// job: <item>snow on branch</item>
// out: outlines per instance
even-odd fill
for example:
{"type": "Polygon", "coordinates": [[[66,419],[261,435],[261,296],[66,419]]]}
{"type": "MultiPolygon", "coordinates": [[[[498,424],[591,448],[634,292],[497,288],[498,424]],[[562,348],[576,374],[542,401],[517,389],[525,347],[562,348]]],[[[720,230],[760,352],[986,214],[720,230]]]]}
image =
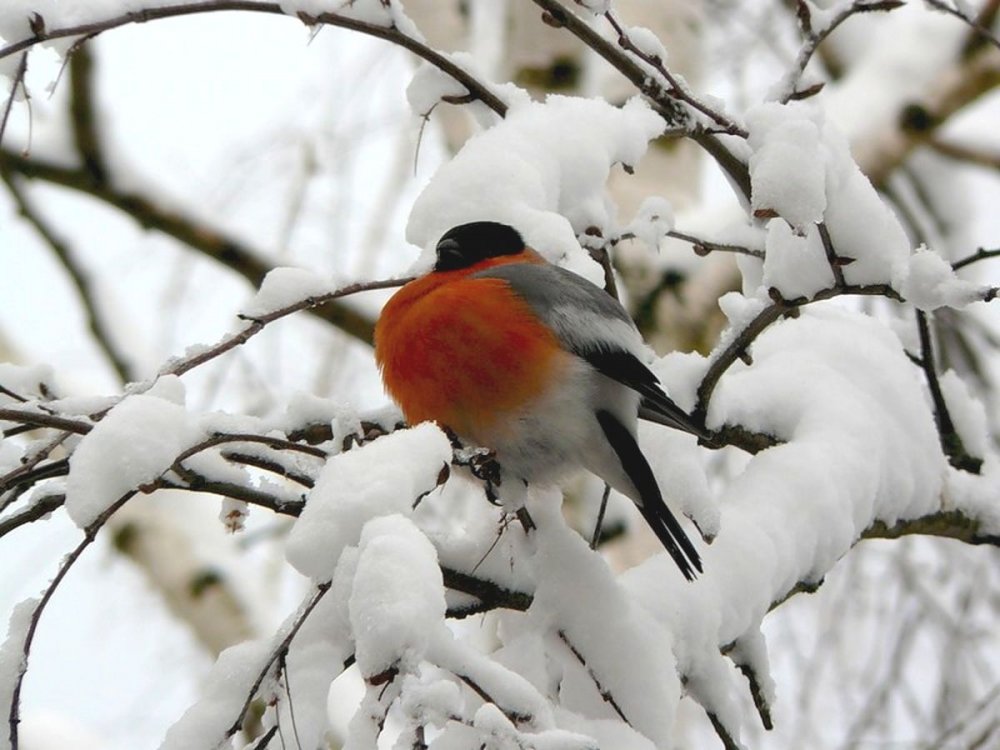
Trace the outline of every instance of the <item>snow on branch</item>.
{"type": "MultiPolygon", "coordinates": [[[[394,1],[348,3],[331,12],[319,0],[210,0],[113,12],[73,23],[31,15],[0,51],[15,67],[0,134],[23,83],[30,48],[60,40],[71,45],[125,24],[229,9],[291,15],[309,25],[336,25],[398,44],[427,62],[407,93],[421,116],[439,101],[486,106],[485,129],[441,169],[413,204],[407,234],[426,253],[450,225],[483,217],[513,222],[545,256],[613,289],[613,252],[622,238],[639,237],[655,250],[665,236],[692,244],[697,255],[721,251],[738,257],[742,287],[719,300],[728,325],[708,356],[673,354],[650,361],[673,397],[709,428],[701,442],[664,431],[639,435],[670,502],[695,522],[707,542],[704,576],[688,584],[662,552],[621,574],[566,522],[556,488],[529,487],[529,504],[516,516],[494,504],[500,475],[488,450],[464,445],[435,424],[404,425],[394,410],[363,414],[320,398],[262,417],[201,412],[187,404],[183,377],[252,342],[266,327],[297,312],[324,309],[345,297],[404,284],[405,278],[336,285],[303,269],[271,269],[242,244],[161,210],[151,200],[116,189],[113,177],[4,150],[0,170],[22,212],[58,254],[59,242],[20,191],[28,178],[83,191],[213,255],[226,256],[261,287],[228,335],[163,364],[155,376],[102,399],[61,398],[44,371],[0,366],[0,538],[63,509],[84,533],[42,595],[16,608],[0,656],[0,698],[9,709],[9,745],[17,747],[21,690],[38,621],[62,580],[115,512],[136,496],[166,489],[223,497],[230,530],[239,531],[250,506],[289,520],[286,561],[309,580],[309,594],[272,636],[222,653],[200,699],[170,730],[162,747],[231,746],[255,701],[266,706],[259,734],[243,738],[263,748],[288,725],[304,748],[318,745],[327,726],[326,699],[330,685],[346,668],[358,669],[365,692],[349,728],[349,747],[368,748],[396,731],[398,745],[649,749],[672,744],[683,695],[698,702],[726,747],[740,747],[744,696],[749,695],[764,727],[771,728],[775,692],[762,625],[766,615],[798,592],[813,591],[860,540],[918,535],[946,537],[972,545],[1000,546],[1000,457],[990,441],[981,405],[954,371],[942,371],[933,315],[995,300],[998,288],[961,279],[955,272],[998,254],[985,248],[952,263],[913,235],[859,168],[847,140],[801,80],[819,45],[851,16],[896,8],[900,2],[846,2],[821,17],[806,0],[796,4],[803,45],[778,97],[736,116],[671,73],[664,46],[648,31],[626,25],[607,2],[577,2],[595,18],[585,18],[557,0],[535,0],[546,23],[571,33],[613,66],[641,94],[620,106],[571,96],[532,102],[518,90],[489,83],[461,56],[431,49],[394,1]],[[621,223],[606,184],[618,165],[629,171],[663,133],[694,139],[723,166],[760,243],[734,244],[673,229],[672,208],[651,195],[632,223],[621,223]],[[478,617],[492,641],[478,645],[453,621],[478,617]],[[710,451],[735,459],[726,472],[710,473],[710,451]]],[[[983,55],[974,92],[949,88],[945,110],[987,89],[996,61],[983,55]]],[[[105,163],[84,122],[74,126],[79,156],[105,163]]],[[[371,322],[356,317],[342,327],[365,339],[371,322]]],[[[917,138],[891,153],[888,171],[919,142],[917,138]]]]}

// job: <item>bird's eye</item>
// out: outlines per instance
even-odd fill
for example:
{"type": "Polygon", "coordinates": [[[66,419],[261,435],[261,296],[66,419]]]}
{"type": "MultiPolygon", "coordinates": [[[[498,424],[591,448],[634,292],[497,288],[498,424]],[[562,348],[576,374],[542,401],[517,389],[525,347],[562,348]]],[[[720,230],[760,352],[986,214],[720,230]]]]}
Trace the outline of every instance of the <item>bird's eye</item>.
{"type": "Polygon", "coordinates": [[[447,238],[441,240],[436,247],[437,261],[435,265],[435,270],[454,270],[462,267],[466,264],[462,247],[459,242],[454,239],[447,238]]]}

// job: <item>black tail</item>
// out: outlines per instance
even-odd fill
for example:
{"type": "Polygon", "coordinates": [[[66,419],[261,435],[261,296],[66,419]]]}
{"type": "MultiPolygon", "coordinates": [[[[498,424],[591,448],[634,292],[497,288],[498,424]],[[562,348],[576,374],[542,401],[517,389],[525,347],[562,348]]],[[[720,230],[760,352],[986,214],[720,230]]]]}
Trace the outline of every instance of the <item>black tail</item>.
{"type": "Polygon", "coordinates": [[[676,563],[687,580],[694,580],[695,571],[703,572],[700,558],[692,543],[664,501],[658,485],[650,467],[629,430],[609,412],[601,410],[595,414],[608,440],[618,457],[626,474],[638,490],[642,502],[635,503],[646,521],[676,563]]]}

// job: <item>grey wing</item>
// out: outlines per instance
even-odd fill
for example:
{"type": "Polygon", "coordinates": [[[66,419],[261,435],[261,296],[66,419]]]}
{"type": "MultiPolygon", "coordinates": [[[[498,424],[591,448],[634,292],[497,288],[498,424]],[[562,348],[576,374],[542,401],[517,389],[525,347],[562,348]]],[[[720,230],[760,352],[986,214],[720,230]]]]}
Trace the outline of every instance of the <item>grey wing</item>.
{"type": "Polygon", "coordinates": [[[644,348],[644,343],[629,314],[619,302],[603,290],[574,273],[556,266],[524,263],[503,265],[474,274],[474,278],[499,278],[505,280],[554,331],[565,349],[585,360],[601,373],[641,394],[640,417],[704,437],[706,431],[665,394],[656,375],[638,358],[644,348]]]}

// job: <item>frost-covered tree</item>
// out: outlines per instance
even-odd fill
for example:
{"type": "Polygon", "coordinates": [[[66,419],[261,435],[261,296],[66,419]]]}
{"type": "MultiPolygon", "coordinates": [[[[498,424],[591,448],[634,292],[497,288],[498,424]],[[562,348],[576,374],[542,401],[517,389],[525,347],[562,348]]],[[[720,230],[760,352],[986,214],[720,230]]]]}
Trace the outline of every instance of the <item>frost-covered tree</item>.
{"type": "Polygon", "coordinates": [[[1000,748],[1000,457],[996,411],[998,214],[999,2],[864,0],[650,4],[600,1],[193,0],[8,0],[0,9],[0,239],[4,359],[0,366],[0,570],[9,622],[0,654],[1,747],[229,748],[494,748],[855,747],[888,742],[911,748],[1000,748]],[[429,269],[435,242],[451,226],[484,218],[511,223],[545,256],[621,297],[657,353],[649,361],[673,398],[708,427],[703,439],[644,424],[639,438],[669,502],[703,543],[705,575],[686,582],[626,501],[587,476],[529,490],[524,507],[512,507],[488,451],[458,444],[435,424],[406,425],[379,389],[369,344],[379,307],[393,287],[429,269]]]}

